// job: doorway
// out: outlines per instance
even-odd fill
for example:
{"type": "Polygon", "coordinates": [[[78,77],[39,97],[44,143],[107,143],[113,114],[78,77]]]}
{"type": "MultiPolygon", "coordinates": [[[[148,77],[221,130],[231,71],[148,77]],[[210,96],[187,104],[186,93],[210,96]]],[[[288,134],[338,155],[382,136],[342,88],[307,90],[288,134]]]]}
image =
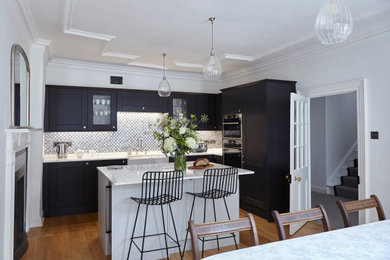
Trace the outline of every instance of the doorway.
{"type": "MultiPolygon", "coordinates": [[[[342,217],[336,204],[337,199],[345,202],[358,199],[358,188],[359,178],[358,174],[357,145],[357,115],[356,92],[323,97],[312,98],[310,101],[310,111],[311,169],[311,207],[315,207],[319,202],[323,205],[328,215],[332,228],[338,229],[344,227],[342,217]]],[[[358,214],[351,214],[351,221],[354,225],[358,224],[358,214]]]]}
{"type": "MultiPolygon", "coordinates": [[[[357,79],[348,81],[330,84],[317,87],[307,88],[301,89],[298,93],[310,99],[310,101],[318,98],[338,95],[354,93],[356,101],[357,127],[357,159],[356,163],[358,167],[359,182],[358,189],[358,199],[366,198],[369,196],[368,192],[367,181],[369,177],[366,171],[365,150],[366,143],[365,136],[365,113],[364,90],[364,79],[357,79]]],[[[359,212],[359,224],[366,223],[367,216],[367,212],[359,212]]],[[[294,198],[290,198],[290,202],[294,200],[294,198]]],[[[311,144],[309,144],[310,150],[312,149],[311,144]]],[[[311,192],[307,195],[311,197],[311,192]]]]}

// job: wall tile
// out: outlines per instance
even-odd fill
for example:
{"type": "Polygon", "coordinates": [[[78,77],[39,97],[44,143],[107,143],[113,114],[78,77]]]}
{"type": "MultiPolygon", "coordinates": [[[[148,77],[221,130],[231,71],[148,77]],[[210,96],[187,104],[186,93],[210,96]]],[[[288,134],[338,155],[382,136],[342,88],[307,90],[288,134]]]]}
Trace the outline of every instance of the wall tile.
{"type": "MultiPolygon", "coordinates": [[[[121,152],[126,151],[128,147],[133,150],[141,150],[141,142],[142,144],[142,150],[160,150],[160,143],[153,138],[152,134],[155,128],[149,125],[155,123],[158,119],[162,117],[162,113],[140,113],[118,112],[117,115],[117,132],[56,132],[44,133],[44,150],[45,154],[54,154],[53,142],[60,141],[71,141],[72,145],[67,152],[72,153],[77,149],[87,150],[92,149],[98,152],[121,152]]],[[[222,147],[222,131],[198,131],[199,138],[204,141],[211,141],[215,140],[215,143],[209,143],[208,148],[218,148],[222,147]]]]}

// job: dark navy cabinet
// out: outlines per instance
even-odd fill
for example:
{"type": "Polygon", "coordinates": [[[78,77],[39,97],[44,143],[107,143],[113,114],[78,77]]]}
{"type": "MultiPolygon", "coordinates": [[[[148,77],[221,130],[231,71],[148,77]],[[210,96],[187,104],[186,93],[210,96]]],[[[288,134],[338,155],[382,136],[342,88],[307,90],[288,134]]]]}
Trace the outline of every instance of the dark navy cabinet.
{"type": "Polygon", "coordinates": [[[207,123],[203,123],[198,125],[198,130],[219,130],[222,128],[218,124],[217,119],[221,110],[220,109],[220,105],[217,101],[217,94],[209,94],[187,93],[172,93],[168,100],[168,111],[170,115],[177,116],[177,111],[181,112],[189,116],[193,113],[197,118],[199,120],[202,114],[207,114],[209,119],[207,123]]]}
{"type": "Polygon", "coordinates": [[[244,92],[243,88],[230,88],[225,90],[223,90],[222,93],[222,108],[223,114],[233,114],[244,113],[245,107],[245,101],[244,92]]]}
{"type": "Polygon", "coordinates": [[[85,88],[61,86],[46,86],[45,112],[44,121],[44,129],[46,132],[57,131],[116,131],[116,113],[117,109],[116,98],[116,92],[113,90],[104,90],[92,88],[85,88]]]}
{"type": "Polygon", "coordinates": [[[118,93],[118,111],[129,112],[156,112],[163,113],[168,112],[168,98],[163,98],[158,95],[157,91],[152,91],[130,90],[119,90],[118,93]]]}
{"type": "Polygon", "coordinates": [[[88,161],[74,162],[52,163],[43,163],[43,205],[44,217],[58,216],[72,214],[76,214],[97,211],[97,198],[98,176],[97,167],[112,165],[126,165],[128,160],[104,160],[102,161],[88,161]]]}
{"type": "Polygon", "coordinates": [[[285,176],[289,174],[289,151],[290,123],[289,119],[290,115],[290,93],[295,92],[295,86],[296,82],[292,81],[272,80],[263,80],[223,90],[222,91],[222,110],[224,114],[242,113],[243,139],[243,168],[254,171],[256,174],[250,175],[240,176],[240,207],[250,212],[254,213],[271,221],[272,219],[271,212],[275,209],[281,212],[289,212],[289,184],[286,180],[285,176]]]}
{"type": "Polygon", "coordinates": [[[117,105],[116,100],[117,96],[115,91],[109,90],[87,89],[88,98],[87,113],[88,122],[87,131],[116,131],[117,127],[117,105]]]}
{"type": "Polygon", "coordinates": [[[87,117],[87,92],[82,89],[78,88],[52,87],[47,87],[46,89],[47,95],[45,112],[49,113],[45,115],[45,131],[82,131],[87,129],[88,122],[87,117]]]}

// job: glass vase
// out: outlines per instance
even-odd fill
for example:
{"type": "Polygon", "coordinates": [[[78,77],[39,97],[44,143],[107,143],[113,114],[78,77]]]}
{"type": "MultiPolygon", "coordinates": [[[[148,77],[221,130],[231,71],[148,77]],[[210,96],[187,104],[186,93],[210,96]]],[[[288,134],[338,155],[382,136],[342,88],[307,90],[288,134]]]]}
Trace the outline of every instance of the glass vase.
{"type": "Polygon", "coordinates": [[[184,154],[179,153],[175,153],[174,160],[174,169],[176,170],[180,170],[184,172],[186,171],[186,155],[184,154]]]}

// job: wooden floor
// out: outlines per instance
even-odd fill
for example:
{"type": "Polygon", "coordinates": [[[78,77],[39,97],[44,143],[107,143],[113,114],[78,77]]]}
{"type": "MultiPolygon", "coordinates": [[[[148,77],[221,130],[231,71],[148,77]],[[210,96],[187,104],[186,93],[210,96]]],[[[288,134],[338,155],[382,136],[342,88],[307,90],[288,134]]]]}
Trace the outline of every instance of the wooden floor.
{"type": "MultiPolygon", "coordinates": [[[[43,227],[30,229],[28,234],[29,246],[28,250],[22,259],[25,260],[43,260],[47,259],[66,260],[88,260],[111,259],[110,256],[105,256],[102,248],[98,239],[97,222],[97,212],[94,213],[71,215],[45,219],[43,227]]],[[[265,219],[255,216],[255,220],[258,231],[260,244],[268,243],[273,241],[277,241],[278,237],[275,224],[267,222],[265,219]]],[[[318,223],[309,222],[293,237],[297,237],[324,231],[322,225],[318,223]]],[[[249,231],[240,233],[240,248],[248,247],[250,244],[249,231]]],[[[192,255],[189,250],[185,255],[184,259],[188,260],[192,259],[192,255]]],[[[217,253],[217,250],[210,250],[204,253],[207,256],[217,253]]],[[[228,251],[234,249],[234,247],[222,248],[220,252],[228,251]]],[[[177,254],[173,254],[170,259],[181,259],[177,254]]],[[[240,216],[245,216],[246,212],[240,209],[240,216]]]]}

